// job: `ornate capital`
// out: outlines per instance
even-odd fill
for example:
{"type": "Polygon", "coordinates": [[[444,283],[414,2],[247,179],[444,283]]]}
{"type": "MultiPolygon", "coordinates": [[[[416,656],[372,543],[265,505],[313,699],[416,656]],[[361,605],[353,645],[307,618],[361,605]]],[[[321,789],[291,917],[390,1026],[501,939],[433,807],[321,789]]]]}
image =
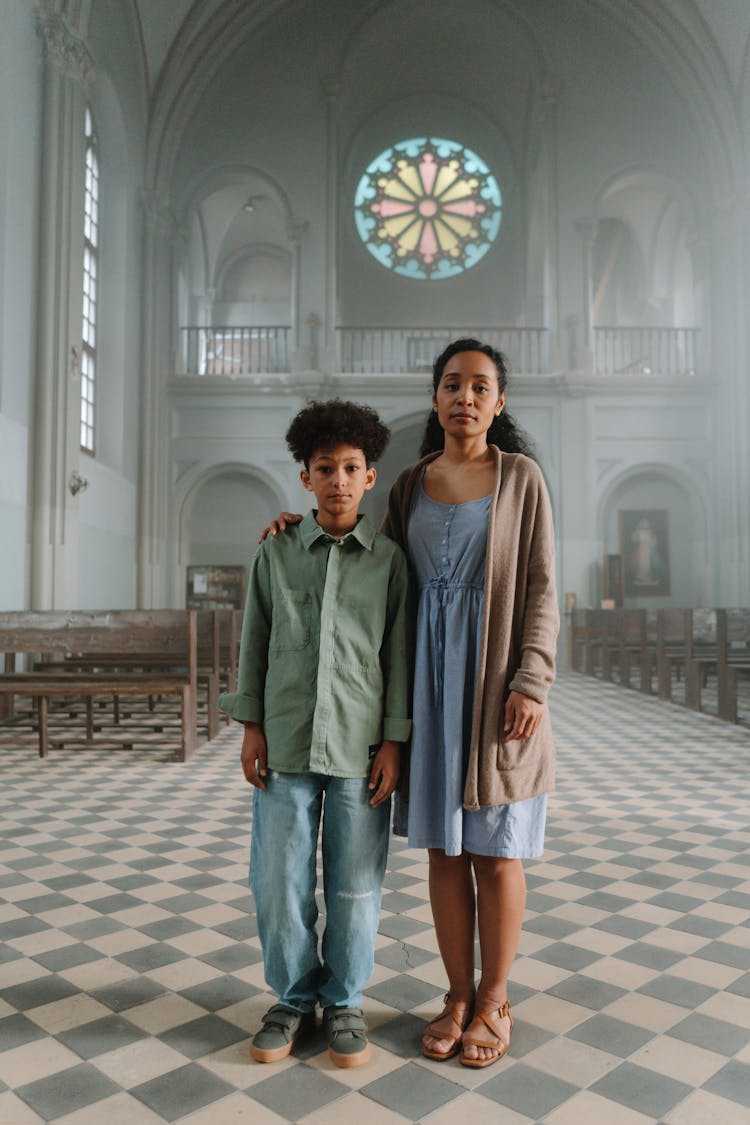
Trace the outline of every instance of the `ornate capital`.
{"type": "Polygon", "coordinates": [[[36,27],[39,40],[42,60],[55,66],[66,76],[79,82],[88,90],[95,80],[95,63],[84,40],[72,33],[62,17],[46,4],[41,4],[37,12],[36,27]]]}
{"type": "Polygon", "coordinates": [[[286,228],[286,232],[287,238],[291,246],[295,248],[299,246],[303,236],[308,229],[309,223],[305,220],[299,220],[291,218],[287,221],[286,228]]]}
{"type": "Polygon", "coordinates": [[[583,242],[586,247],[591,247],[595,241],[598,227],[598,221],[593,218],[585,218],[575,222],[575,228],[580,233],[583,242]]]}
{"type": "Polygon", "coordinates": [[[328,104],[332,104],[338,101],[340,94],[341,85],[339,76],[334,74],[326,76],[321,79],[321,86],[325,99],[328,104]]]}
{"type": "Polygon", "coordinates": [[[170,200],[168,196],[148,189],[142,189],[140,194],[142,208],[147,226],[153,233],[170,238],[174,236],[177,229],[175,217],[170,205],[170,200]]]}
{"type": "Polygon", "coordinates": [[[561,80],[548,74],[541,83],[540,94],[542,102],[548,107],[554,107],[560,102],[563,92],[563,84],[561,80]]]}

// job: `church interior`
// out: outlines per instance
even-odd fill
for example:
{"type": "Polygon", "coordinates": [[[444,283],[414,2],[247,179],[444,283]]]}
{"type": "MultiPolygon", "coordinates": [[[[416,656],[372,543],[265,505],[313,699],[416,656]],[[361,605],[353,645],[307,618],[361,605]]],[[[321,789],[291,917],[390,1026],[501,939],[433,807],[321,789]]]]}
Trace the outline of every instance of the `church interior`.
{"type": "Polygon", "coordinates": [[[0,1123],[265,1122],[546,1122],[550,1125],[746,1123],[750,1109],[750,51],[750,5],[739,0],[143,0],[1,0],[0,68],[0,653],[0,1123]],[[374,1058],[362,1070],[336,1071],[318,1037],[274,1068],[250,1062],[246,1043],[269,1001],[247,873],[251,796],[238,765],[240,726],[219,721],[214,693],[236,674],[237,618],[260,530],[279,513],[310,508],[283,435],[308,401],[341,397],[374,406],[392,435],[362,509],[378,526],[396,473],[416,460],[431,401],[434,357],[460,336],[488,342],[509,359],[507,407],[531,440],[554,510],[561,630],[551,710],[559,757],[544,858],[527,863],[527,918],[510,988],[518,1025],[508,1057],[486,1072],[422,1058],[420,1032],[446,988],[430,914],[426,854],[392,840],[373,979],[365,994],[374,1058]],[[38,654],[71,652],[52,629],[89,631],[88,676],[112,673],[82,702],[70,703],[57,678],[43,698],[29,686],[38,654]],[[146,701],[135,675],[178,663],[189,649],[187,678],[163,673],[146,701]]]}

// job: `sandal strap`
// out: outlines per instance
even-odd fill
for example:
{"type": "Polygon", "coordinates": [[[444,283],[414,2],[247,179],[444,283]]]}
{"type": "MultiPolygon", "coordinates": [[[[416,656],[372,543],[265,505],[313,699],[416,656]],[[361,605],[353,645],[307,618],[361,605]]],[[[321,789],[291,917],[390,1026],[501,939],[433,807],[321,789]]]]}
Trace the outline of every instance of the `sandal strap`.
{"type": "Polygon", "coordinates": [[[456,1039],[460,1038],[469,1021],[473,1005],[472,1002],[453,1002],[449,994],[444,995],[444,1007],[440,1015],[426,1025],[423,1031],[423,1037],[426,1036],[439,1039],[456,1039]]]}
{"type": "Polygon", "coordinates": [[[510,1046],[510,1034],[506,1041],[501,1035],[502,1029],[499,1025],[500,1020],[508,1018],[510,1022],[510,1033],[513,1029],[513,1018],[510,1013],[510,1005],[507,999],[501,1008],[474,1012],[474,1021],[480,1020],[491,1034],[490,1038],[480,1038],[475,1034],[463,1034],[463,1044],[472,1046],[504,1051],[510,1046]]]}

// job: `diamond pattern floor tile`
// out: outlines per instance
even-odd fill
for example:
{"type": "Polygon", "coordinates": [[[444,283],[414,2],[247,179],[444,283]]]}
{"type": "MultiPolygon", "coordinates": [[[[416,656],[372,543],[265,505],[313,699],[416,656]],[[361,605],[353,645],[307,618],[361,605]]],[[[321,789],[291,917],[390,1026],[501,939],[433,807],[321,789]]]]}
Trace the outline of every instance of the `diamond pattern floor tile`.
{"type": "Polygon", "coordinates": [[[138,1121],[243,1122],[378,1123],[509,1122],[702,1125],[705,1120],[746,1121],[750,1102],[750,731],[572,673],[557,683],[551,700],[559,754],[558,787],[550,802],[545,856],[526,864],[529,892],[522,950],[513,968],[510,994],[518,1022],[507,1058],[484,1071],[422,1059],[419,1046],[424,1019],[438,1010],[446,985],[429,916],[426,855],[392,840],[373,978],[365,997],[373,1046],[372,1064],[343,1073],[331,1063],[320,1031],[278,1066],[260,1066],[249,1059],[247,1040],[272,997],[265,991],[255,915],[246,883],[252,793],[239,779],[239,730],[227,727],[186,766],[171,760],[172,746],[153,730],[149,750],[128,752],[56,750],[41,764],[26,733],[15,746],[3,742],[0,776],[0,1122],[84,1125],[138,1121]]]}

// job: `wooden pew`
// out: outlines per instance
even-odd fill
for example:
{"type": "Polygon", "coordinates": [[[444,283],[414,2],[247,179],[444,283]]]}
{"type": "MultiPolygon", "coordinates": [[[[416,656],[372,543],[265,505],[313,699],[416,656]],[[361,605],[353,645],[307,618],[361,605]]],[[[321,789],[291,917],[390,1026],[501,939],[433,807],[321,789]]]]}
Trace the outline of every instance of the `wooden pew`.
{"type": "Polygon", "coordinates": [[[587,616],[587,633],[585,645],[585,658],[584,669],[587,674],[596,676],[600,674],[605,679],[611,679],[611,669],[609,648],[610,630],[610,617],[612,610],[590,609],[587,616]]]}
{"type": "Polygon", "coordinates": [[[716,667],[717,659],[717,610],[698,608],[692,611],[689,632],[686,638],[685,667],[685,706],[696,711],[702,711],[702,690],[709,670],[716,667]]]}
{"type": "MultiPolygon", "coordinates": [[[[142,652],[108,652],[66,655],[62,662],[51,653],[33,665],[38,671],[125,674],[130,673],[171,674],[176,673],[179,663],[172,652],[153,652],[150,648],[142,652]]],[[[216,737],[220,729],[220,715],[218,707],[218,695],[221,676],[220,645],[220,632],[217,614],[223,611],[196,611],[197,617],[197,683],[206,693],[208,739],[216,737]]],[[[119,697],[114,695],[114,722],[119,723],[119,697]]],[[[153,694],[149,694],[149,707],[153,711],[153,694]]],[[[186,669],[188,657],[185,651],[182,662],[186,669]]],[[[127,611],[112,611],[111,617],[127,611]]],[[[152,610],[152,616],[163,612],[152,610]]]]}
{"type": "Polygon", "coordinates": [[[678,672],[683,668],[691,629],[691,619],[692,611],[688,609],[673,609],[669,608],[657,611],[656,661],[659,698],[666,701],[672,701],[672,668],[677,666],[678,672]]]}
{"type": "Polygon", "coordinates": [[[750,676],[750,609],[717,609],[717,670],[718,692],[718,713],[720,718],[734,723],[738,722],[738,676],[750,676]]]}
{"type": "MultiPolygon", "coordinates": [[[[197,641],[197,619],[195,611],[142,611],[74,612],[64,613],[0,613],[0,651],[31,655],[56,654],[60,663],[24,672],[7,672],[0,676],[0,697],[29,696],[39,701],[39,755],[49,756],[48,705],[51,698],[80,697],[86,701],[88,742],[93,740],[93,699],[100,696],[135,696],[178,695],[181,708],[181,760],[187,760],[197,745],[196,708],[198,681],[197,641]],[[75,668],[76,659],[87,666],[75,668]]],[[[218,689],[215,681],[210,690],[214,699],[218,689]]]]}
{"type": "Polygon", "coordinates": [[[642,609],[625,609],[621,611],[620,626],[619,669],[621,686],[632,687],[632,679],[633,663],[638,667],[639,688],[642,692],[651,693],[651,657],[649,651],[649,642],[646,611],[642,609]]]}
{"type": "Polygon", "coordinates": [[[590,610],[583,608],[576,608],[571,611],[570,622],[570,663],[573,670],[580,672],[586,671],[586,661],[588,634],[588,618],[590,610]]]}

